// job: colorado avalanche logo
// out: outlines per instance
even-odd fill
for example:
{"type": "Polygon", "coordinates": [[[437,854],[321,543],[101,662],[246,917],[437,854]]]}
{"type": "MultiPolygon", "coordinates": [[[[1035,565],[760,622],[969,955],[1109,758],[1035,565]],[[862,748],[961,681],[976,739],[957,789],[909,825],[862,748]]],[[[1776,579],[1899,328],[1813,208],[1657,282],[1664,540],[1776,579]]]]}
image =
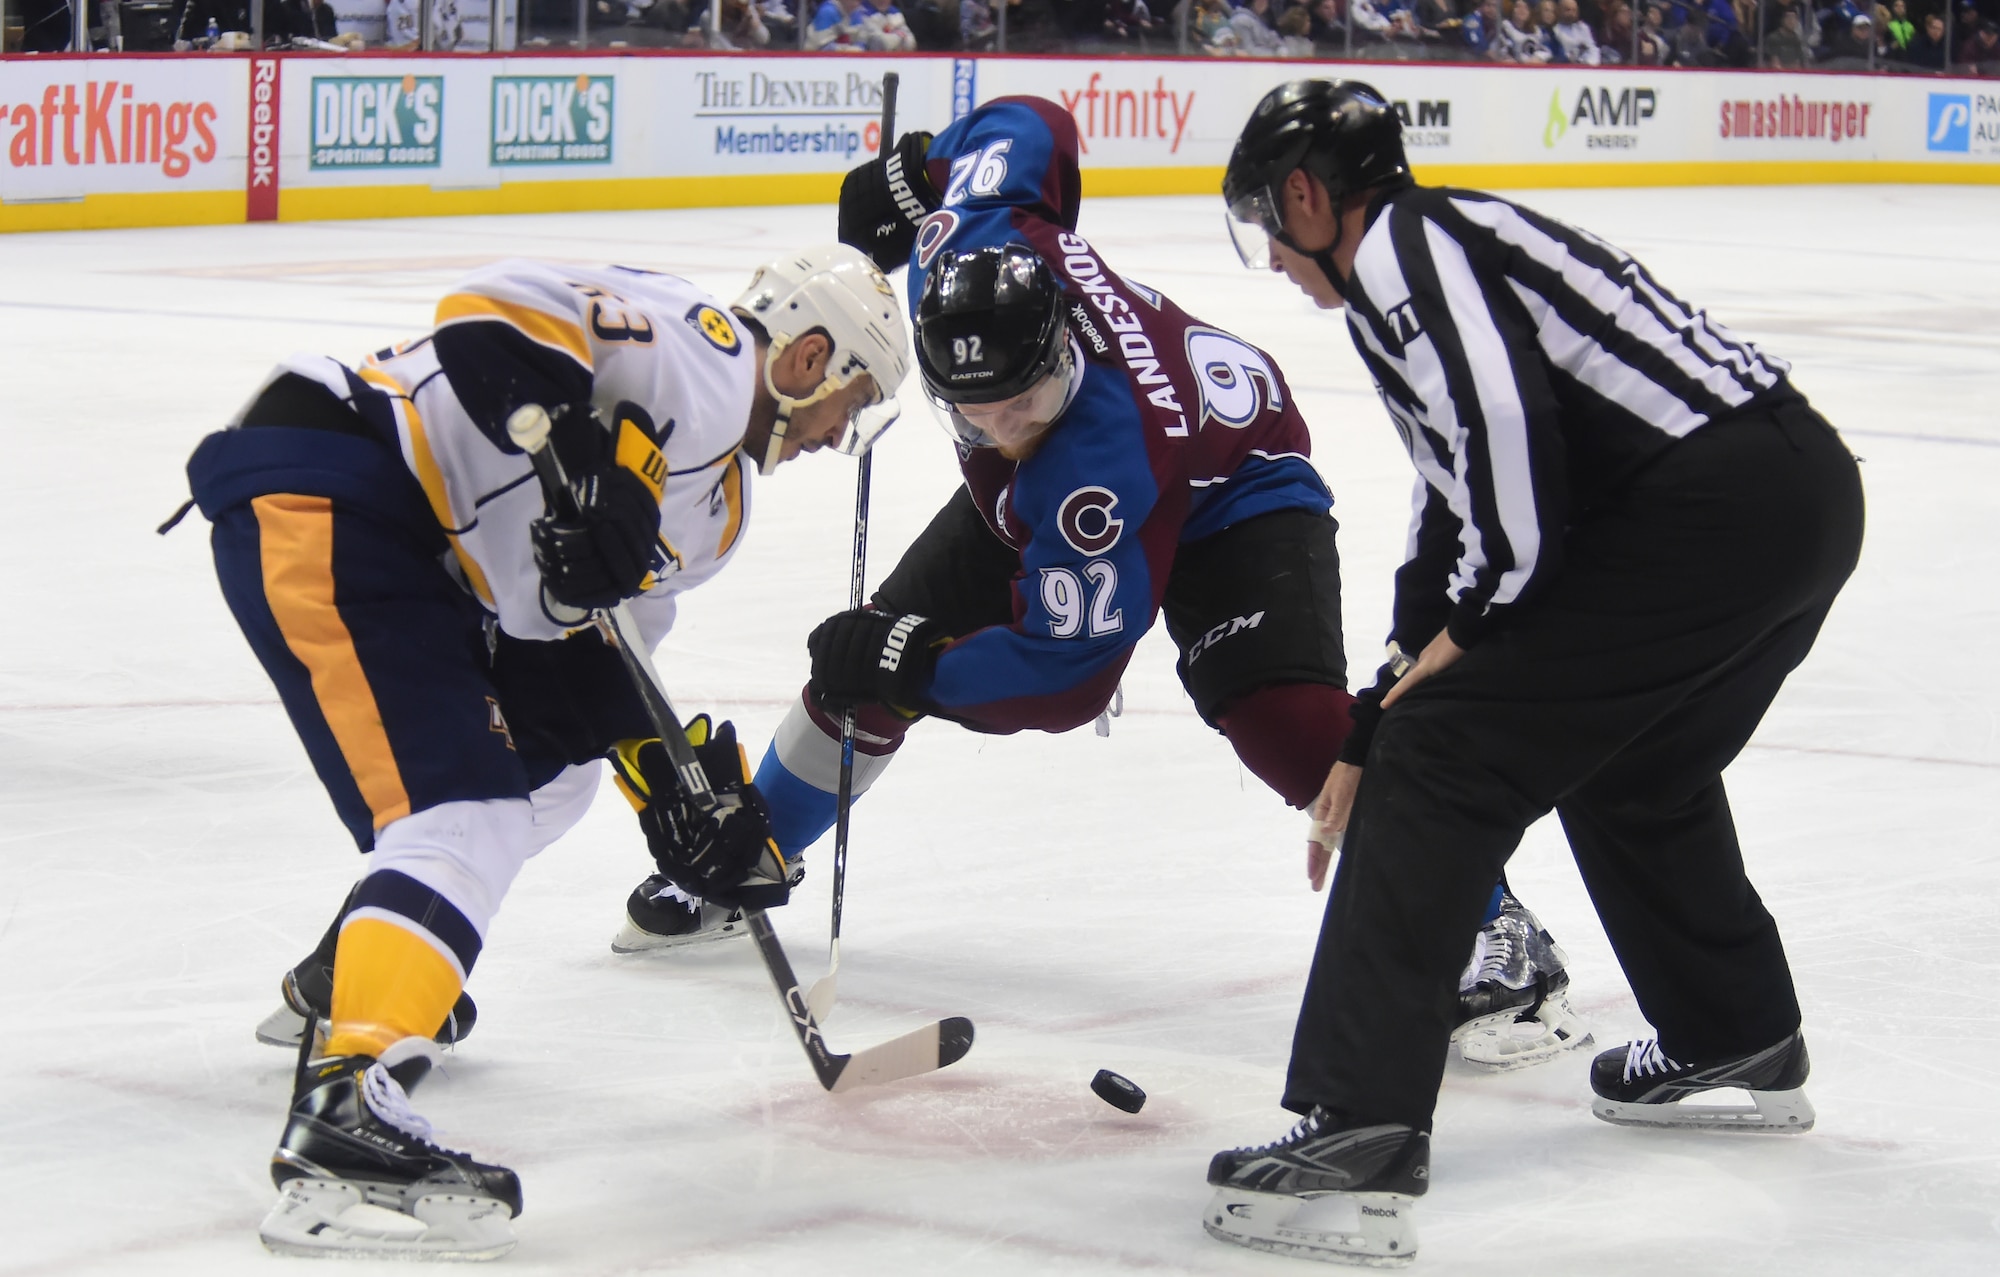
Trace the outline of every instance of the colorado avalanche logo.
{"type": "Polygon", "coordinates": [[[961,220],[959,214],[949,209],[941,209],[927,216],[919,228],[916,241],[917,266],[921,269],[928,270],[940,250],[955,231],[961,220]]]}
{"type": "Polygon", "coordinates": [[[1063,537],[1078,553],[1088,556],[1102,555],[1112,549],[1121,537],[1124,521],[1111,516],[1119,500],[1115,494],[1103,487],[1087,486],[1072,492],[1059,507],[1058,525],[1063,537]]]}

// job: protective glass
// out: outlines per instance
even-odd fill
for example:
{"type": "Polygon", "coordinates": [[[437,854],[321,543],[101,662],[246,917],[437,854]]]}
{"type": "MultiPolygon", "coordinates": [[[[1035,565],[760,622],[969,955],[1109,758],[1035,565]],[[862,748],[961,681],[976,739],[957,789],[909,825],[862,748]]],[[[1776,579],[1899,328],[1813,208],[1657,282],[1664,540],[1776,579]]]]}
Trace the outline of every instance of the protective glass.
{"type": "Polygon", "coordinates": [[[1021,447],[1045,432],[1068,406],[1077,385],[1078,356],[1073,343],[1069,343],[1049,374],[1021,394],[991,403],[949,403],[926,389],[926,396],[945,431],[958,443],[973,447],[1021,447]]]}
{"type": "Polygon", "coordinates": [[[1271,263],[1270,241],[1283,238],[1282,223],[1275,194],[1267,185],[1245,194],[1229,206],[1225,219],[1232,243],[1244,265],[1252,270],[1268,270],[1271,263]]]}

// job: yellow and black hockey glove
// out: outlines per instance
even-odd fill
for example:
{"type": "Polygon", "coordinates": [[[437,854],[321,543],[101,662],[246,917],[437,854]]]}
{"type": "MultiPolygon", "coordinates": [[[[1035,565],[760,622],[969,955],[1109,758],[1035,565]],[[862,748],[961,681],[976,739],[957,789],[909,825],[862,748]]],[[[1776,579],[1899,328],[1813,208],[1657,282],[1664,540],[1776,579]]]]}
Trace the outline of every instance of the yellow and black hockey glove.
{"type": "Polygon", "coordinates": [[[649,415],[636,404],[620,401],[607,423],[586,402],[563,406],[552,412],[551,442],[567,476],[574,513],[547,513],[529,526],[534,559],[549,597],[573,608],[608,607],[645,589],[659,561],[660,502],[667,470],[649,415]]]}
{"type": "Polygon", "coordinates": [[[851,169],[843,181],[838,204],[838,239],[868,254],[885,273],[908,264],[920,224],[944,202],[924,170],[932,134],[912,131],[878,158],[851,169]]]}
{"type": "Polygon", "coordinates": [[[616,781],[637,813],[659,871],[683,891],[723,905],[768,909],[786,903],[792,883],[772,834],[768,806],[752,780],[749,761],[729,721],[714,726],[704,713],[687,723],[686,732],[718,803],[707,812],[689,798],[669,755],[659,738],[620,741],[611,754],[616,781]]]}

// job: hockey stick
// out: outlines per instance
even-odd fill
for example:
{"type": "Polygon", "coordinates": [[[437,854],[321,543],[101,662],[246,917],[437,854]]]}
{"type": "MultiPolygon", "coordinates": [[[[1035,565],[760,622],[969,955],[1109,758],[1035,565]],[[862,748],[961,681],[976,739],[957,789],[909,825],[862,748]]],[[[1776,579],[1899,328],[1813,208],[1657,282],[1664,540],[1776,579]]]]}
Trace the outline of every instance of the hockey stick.
{"type": "MultiPolygon", "coordinates": [[[[975,1028],[969,1019],[952,1016],[855,1054],[837,1054],[827,1045],[790,964],[762,909],[744,909],[753,938],[820,1084],[829,1092],[888,1082],[945,1067],[964,1057],[971,1047],[975,1028]]],[[[616,650],[691,800],[706,813],[719,804],[623,601],[610,608],[594,610],[592,617],[616,650]]],[[[575,516],[575,504],[559,459],[549,444],[551,422],[545,410],[533,404],[518,409],[507,421],[508,437],[530,457],[548,506],[560,514],[575,516]]]]}
{"type": "MultiPolygon", "coordinates": [[[[826,1020],[837,996],[837,979],[840,962],[840,941],[853,792],[856,711],[851,705],[842,714],[841,757],[838,777],[828,970],[808,991],[807,1004],[815,1020],[826,1020]]],[[[865,570],[872,471],[872,447],[859,456],[851,564],[849,611],[861,609],[865,603],[865,570]]],[[[894,147],[894,121],[900,74],[892,70],[883,74],[882,107],[878,147],[884,156],[894,147]]]]}

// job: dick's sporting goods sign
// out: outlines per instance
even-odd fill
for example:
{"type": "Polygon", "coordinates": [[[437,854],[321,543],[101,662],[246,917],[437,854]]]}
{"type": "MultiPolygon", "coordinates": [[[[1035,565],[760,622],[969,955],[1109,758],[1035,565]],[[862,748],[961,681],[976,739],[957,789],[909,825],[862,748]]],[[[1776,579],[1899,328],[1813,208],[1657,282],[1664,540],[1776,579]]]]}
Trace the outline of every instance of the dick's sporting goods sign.
{"type": "Polygon", "coordinates": [[[444,104],[443,77],[407,75],[396,77],[314,77],[311,82],[312,144],[308,154],[311,169],[438,167],[444,104]]]}
{"type": "Polygon", "coordinates": [[[614,101],[614,77],[582,74],[565,77],[539,76],[501,76],[492,81],[491,136],[491,161],[495,166],[537,164],[611,163],[614,101]]]}

